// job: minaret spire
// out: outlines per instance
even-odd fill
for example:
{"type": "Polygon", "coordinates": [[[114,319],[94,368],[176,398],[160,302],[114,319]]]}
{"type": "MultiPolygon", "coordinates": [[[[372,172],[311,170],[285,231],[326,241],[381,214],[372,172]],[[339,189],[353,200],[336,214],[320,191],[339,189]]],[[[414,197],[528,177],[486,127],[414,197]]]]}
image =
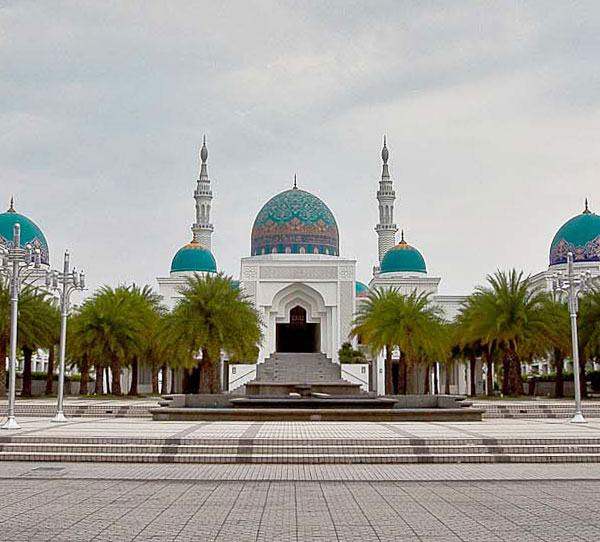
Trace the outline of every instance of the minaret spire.
{"type": "Polygon", "coordinates": [[[294,180],[293,189],[297,189],[297,177],[295,173],[294,175],[294,180]]]}
{"type": "Polygon", "coordinates": [[[16,213],[14,206],[14,197],[11,197],[10,201],[10,205],[8,210],[6,211],[9,213],[16,213]]]}
{"type": "Polygon", "coordinates": [[[378,235],[378,255],[380,264],[386,252],[395,245],[395,235],[398,230],[394,220],[394,204],[396,197],[388,166],[389,154],[386,135],[383,135],[383,147],[381,153],[382,162],[383,162],[381,179],[379,183],[379,189],[377,192],[377,198],[379,206],[379,222],[375,228],[378,235]]]}
{"type": "Polygon", "coordinates": [[[211,239],[214,227],[210,220],[211,207],[213,196],[211,188],[211,182],[208,175],[207,161],[208,157],[208,151],[206,143],[206,134],[203,137],[203,143],[199,153],[201,165],[196,189],[194,193],[194,198],[196,202],[196,222],[192,225],[193,241],[206,246],[210,251],[211,247],[211,239]]]}

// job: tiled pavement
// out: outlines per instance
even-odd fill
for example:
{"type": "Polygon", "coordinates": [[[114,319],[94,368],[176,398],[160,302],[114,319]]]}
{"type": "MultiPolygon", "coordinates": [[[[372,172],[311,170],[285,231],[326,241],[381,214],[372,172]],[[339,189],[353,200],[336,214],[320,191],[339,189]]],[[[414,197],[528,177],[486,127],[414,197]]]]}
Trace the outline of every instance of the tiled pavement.
{"type": "Polygon", "coordinates": [[[398,481],[244,481],[172,481],[50,478],[46,479],[17,477],[2,479],[0,485],[0,540],[18,542],[154,541],[160,542],[209,541],[391,541],[437,542],[536,541],[582,541],[597,542],[600,538],[600,523],[597,518],[600,496],[600,480],[469,481],[435,482],[398,481]]]}
{"type": "MultiPolygon", "coordinates": [[[[172,542],[197,541],[397,541],[401,542],[570,541],[600,541],[600,522],[596,513],[600,505],[600,464],[384,465],[291,465],[215,464],[209,465],[0,462],[0,542],[73,541],[149,541],[172,542]]],[[[19,434],[27,436],[106,439],[111,438],[208,438],[233,439],[278,438],[303,441],[322,439],[390,439],[541,438],[564,439],[600,435],[600,420],[579,427],[559,420],[504,420],[475,423],[311,423],[155,422],[131,419],[76,420],[64,425],[33,418],[21,420],[23,431],[7,433],[18,441],[19,434]]]]}

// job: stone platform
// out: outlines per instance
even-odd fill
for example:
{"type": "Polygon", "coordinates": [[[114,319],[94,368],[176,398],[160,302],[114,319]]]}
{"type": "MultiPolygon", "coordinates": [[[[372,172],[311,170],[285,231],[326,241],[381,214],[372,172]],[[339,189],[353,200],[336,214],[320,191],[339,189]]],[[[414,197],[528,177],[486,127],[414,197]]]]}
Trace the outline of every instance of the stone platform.
{"type": "Polygon", "coordinates": [[[156,422],[141,420],[76,420],[62,425],[39,419],[21,419],[23,430],[0,433],[0,461],[85,462],[196,464],[234,463],[273,464],[414,464],[429,463],[600,463],[600,421],[593,421],[583,427],[562,421],[512,421],[419,423],[285,422],[156,422]]]}

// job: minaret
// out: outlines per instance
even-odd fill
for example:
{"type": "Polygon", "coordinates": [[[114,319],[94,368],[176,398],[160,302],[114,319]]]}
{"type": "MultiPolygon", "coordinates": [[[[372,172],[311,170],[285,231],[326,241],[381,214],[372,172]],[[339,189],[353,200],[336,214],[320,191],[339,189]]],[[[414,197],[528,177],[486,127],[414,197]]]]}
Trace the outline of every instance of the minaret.
{"type": "Polygon", "coordinates": [[[194,193],[194,197],[196,202],[196,221],[192,226],[193,240],[203,245],[211,251],[211,238],[214,228],[210,221],[211,205],[213,197],[211,187],[211,183],[208,176],[207,164],[208,152],[206,145],[206,135],[203,139],[203,144],[199,154],[201,162],[199,177],[197,181],[197,187],[194,193]]]}
{"type": "Polygon", "coordinates": [[[394,212],[395,192],[393,189],[393,183],[390,177],[388,164],[389,154],[386,142],[385,134],[381,155],[383,163],[383,167],[382,174],[377,193],[377,198],[379,205],[379,222],[374,229],[378,235],[378,251],[379,265],[388,250],[395,246],[395,235],[398,230],[394,220],[394,212]]]}

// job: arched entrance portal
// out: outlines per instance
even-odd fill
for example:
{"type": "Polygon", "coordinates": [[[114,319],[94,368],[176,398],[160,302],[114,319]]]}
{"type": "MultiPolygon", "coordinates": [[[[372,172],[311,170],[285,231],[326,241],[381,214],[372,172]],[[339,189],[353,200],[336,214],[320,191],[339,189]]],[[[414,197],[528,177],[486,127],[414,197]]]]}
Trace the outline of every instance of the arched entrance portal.
{"type": "Polygon", "coordinates": [[[320,351],[320,325],[317,323],[308,323],[306,310],[300,306],[295,306],[290,311],[289,323],[278,323],[276,327],[276,351],[284,353],[315,353],[320,351]]]}

